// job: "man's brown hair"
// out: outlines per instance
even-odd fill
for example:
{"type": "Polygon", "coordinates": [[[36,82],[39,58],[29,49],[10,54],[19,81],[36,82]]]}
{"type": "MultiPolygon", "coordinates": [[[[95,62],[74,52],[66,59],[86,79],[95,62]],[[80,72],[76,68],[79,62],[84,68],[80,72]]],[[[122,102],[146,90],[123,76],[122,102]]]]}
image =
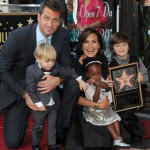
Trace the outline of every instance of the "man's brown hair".
{"type": "Polygon", "coordinates": [[[45,7],[47,7],[52,10],[55,11],[59,12],[60,14],[60,18],[62,18],[63,10],[63,8],[61,4],[58,0],[44,0],[40,5],[39,12],[40,16],[42,14],[45,7]]]}

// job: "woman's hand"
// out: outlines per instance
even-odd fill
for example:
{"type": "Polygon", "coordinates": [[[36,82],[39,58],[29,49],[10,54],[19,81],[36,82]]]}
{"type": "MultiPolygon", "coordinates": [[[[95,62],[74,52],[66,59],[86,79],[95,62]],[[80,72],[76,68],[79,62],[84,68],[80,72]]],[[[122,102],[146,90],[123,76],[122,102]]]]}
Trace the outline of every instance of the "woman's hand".
{"type": "Polygon", "coordinates": [[[45,75],[40,79],[46,79],[46,80],[38,82],[37,85],[39,87],[41,87],[36,89],[42,91],[41,94],[43,94],[47,93],[55,88],[56,88],[56,86],[60,85],[60,78],[59,77],[55,77],[50,75],[45,75]]]}
{"type": "Polygon", "coordinates": [[[77,26],[78,29],[82,31],[84,30],[83,25],[82,27],[81,23],[78,23],[77,26]]]}
{"type": "Polygon", "coordinates": [[[80,88],[80,90],[83,90],[85,92],[88,87],[88,84],[81,79],[76,80],[78,81],[80,88]]]}
{"type": "Polygon", "coordinates": [[[140,71],[140,73],[138,73],[137,80],[138,82],[142,82],[143,80],[143,75],[140,71]]]}
{"type": "Polygon", "coordinates": [[[100,109],[105,109],[105,110],[109,108],[110,103],[107,95],[100,104],[99,102],[99,105],[100,109]]]}
{"type": "Polygon", "coordinates": [[[108,82],[109,87],[113,87],[114,83],[114,81],[110,80],[110,75],[109,75],[106,80],[107,84],[108,82]]]}
{"type": "Polygon", "coordinates": [[[90,28],[90,25],[88,24],[86,25],[85,26],[84,24],[83,29],[90,28]]]}

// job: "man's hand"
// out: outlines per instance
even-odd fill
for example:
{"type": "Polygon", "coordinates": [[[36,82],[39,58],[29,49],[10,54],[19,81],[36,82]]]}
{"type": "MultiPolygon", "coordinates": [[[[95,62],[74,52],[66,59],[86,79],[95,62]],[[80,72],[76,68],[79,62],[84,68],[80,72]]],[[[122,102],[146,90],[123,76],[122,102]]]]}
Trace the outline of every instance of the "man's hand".
{"type": "Polygon", "coordinates": [[[99,102],[99,105],[100,109],[105,109],[105,110],[109,108],[110,103],[107,95],[100,104],[99,102]]]}
{"type": "Polygon", "coordinates": [[[24,98],[25,98],[26,104],[26,106],[27,104],[29,108],[35,111],[39,110],[37,109],[39,108],[35,105],[37,104],[34,104],[28,94],[29,93],[27,93],[24,98]]]}
{"type": "Polygon", "coordinates": [[[40,93],[43,94],[47,93],[52,90],[57,86],[60,85],[60,78],[59,77],[55,77],[50,75],[45,75],[40,79],[46,79],[46,80],[38,82],[37,85],[39,87],[41,87],[36,89],[43,92],[40,93]]]}

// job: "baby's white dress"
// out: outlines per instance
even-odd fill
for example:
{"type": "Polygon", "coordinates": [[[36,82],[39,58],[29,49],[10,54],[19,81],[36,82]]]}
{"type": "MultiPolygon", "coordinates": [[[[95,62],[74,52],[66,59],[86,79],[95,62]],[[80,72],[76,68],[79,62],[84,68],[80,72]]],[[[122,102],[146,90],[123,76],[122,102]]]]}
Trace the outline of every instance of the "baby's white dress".
{"type": "MultiPolygon", "coordinates": [[[[117,113],[110,107],[106,110],[102,110],[102,109],[95,110],[94,108],[88,107],[84,107],[83,112],[83,116],[85,117],[86,121],[87,121],[94,125],[97,125],[101,126],[110,124],[118,120],[119,122],[121,119],[117,113]]],[[[93,95],[95,94],[95,90],[96,90],[94,85],[90,84],[89,85],[89,86],[85,93],[85,97],[88,99],[93,101],[93,95]]],[[[112,100],[111,91],[107,92],[106,91],[104,88],[100,88],[100,97],[98,101],[98,102],[102,102],[102,101],[108,94],[108,100],[109,98],[111,104],[112,100]]],[[[107,83],[102,77],[101,80],[102,82],[106,82],[107,83]]]]}

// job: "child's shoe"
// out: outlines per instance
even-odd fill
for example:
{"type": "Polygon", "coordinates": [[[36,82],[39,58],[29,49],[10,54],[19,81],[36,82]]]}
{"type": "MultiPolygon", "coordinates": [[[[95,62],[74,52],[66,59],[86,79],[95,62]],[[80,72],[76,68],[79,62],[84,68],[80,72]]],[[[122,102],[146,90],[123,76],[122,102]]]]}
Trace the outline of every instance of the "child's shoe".
{"type": "Polygon", "coordinates": [[[32,145],[32,150],[41,150],[41,149],[40,145],[32,145]]]}
{"type": "Polygon", "coordinates": [[[130,144],[122,143],[120,142],[123,141],[122,138],[119,138],[119,140],[113,140],[113,147],[130,147],[130,144]]]}
{"type": "Polygon", "coordinates": [[[54,144],[55,145],[48,145],[48,150],[62,150],[60,147],[54,144]]]}

